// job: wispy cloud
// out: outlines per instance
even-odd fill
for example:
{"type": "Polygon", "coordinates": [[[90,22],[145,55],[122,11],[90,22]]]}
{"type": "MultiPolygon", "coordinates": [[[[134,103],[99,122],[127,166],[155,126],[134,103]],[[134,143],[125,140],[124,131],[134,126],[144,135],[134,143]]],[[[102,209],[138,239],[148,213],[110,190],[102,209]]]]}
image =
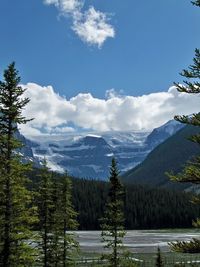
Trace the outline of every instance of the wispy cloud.
{"type": "Polygon", "coordinates": [[[136,97],[132,96],[123,96],[116,93],[113,89],[107,94],[108,98],[103,99],[95,98],[89,93],[81,93],[74,97],[68,100],[58,95],[51,86],[45,87],[32,83],[29,83],[22,86],[27,89],[26,94],[31,100],[24,112],[25,117],[36,118],[26,125],[21,126],[22,132],[27,136],[40,134],[43,128],[48,134],[54,134],[70,132],[74,130],[71,125],[85,129],[91,129],[95,131],[107,131],[111,130],[120,131],[145,130],[149,130],[159,126],[173,118],[175,114],[190,114],[194,112],[199,112],[199,95],[191,95],[177,92],[176,88],[173,86],[168,91],[149,94],[136,97]]]}
{"type": "Polygon", "coordinates": [[[44,0],[44,3],[48,5],[55,5],[59,10],[61,12],[64,14],[71,13],[75,13],[79,10],[80,11],[82,9],[83,5],[83,1],[81,0],[44,0]]]}
{"type": "Polygon", "coordinates": [[[44,0],[45,5],[54,5],[59,11],[63,16],[70,17],[72,18],[72,29],[79,37],[83,41],[91,45],[96,45],[100,48],[109,37],[114,39],[115,33],[114,27],[109,23],[109,15],[100,11],[96,10],[92,5],[89,9],[85,11],[83,9],[85,3],[81,0],[44,0]]]}

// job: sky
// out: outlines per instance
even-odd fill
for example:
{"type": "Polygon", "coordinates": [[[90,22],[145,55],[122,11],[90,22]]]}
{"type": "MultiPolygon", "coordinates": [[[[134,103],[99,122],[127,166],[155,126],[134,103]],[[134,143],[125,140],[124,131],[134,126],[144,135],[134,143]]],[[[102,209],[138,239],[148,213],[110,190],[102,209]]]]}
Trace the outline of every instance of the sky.
{"type": "Polygon", "coordinates": [[[64,133],[83,130],[105,131],[112,130],[126,131],[137,130],[149,130],[162,124],[177,114],[189,114],[198,111],[199,96],[179,95],[173,85],[174,81],[181,82],[180,71],[192,63],[195,48],[199,47],[200,39],[199,29],[200,9],[192,5],[189,0],[146,0],[142,1],[132,0],[121,1],[117,0],[19,0],[0,0],[0,8],[1,12],[0,21],[0,75],[10,62],[15,61],[21,77],[21,82],[24,88],[28,88],[26,94],[32,100],[23,114],[36,118],[29,125],[22,127],[22,132],[26,135],[50,134],[64,133]]]}

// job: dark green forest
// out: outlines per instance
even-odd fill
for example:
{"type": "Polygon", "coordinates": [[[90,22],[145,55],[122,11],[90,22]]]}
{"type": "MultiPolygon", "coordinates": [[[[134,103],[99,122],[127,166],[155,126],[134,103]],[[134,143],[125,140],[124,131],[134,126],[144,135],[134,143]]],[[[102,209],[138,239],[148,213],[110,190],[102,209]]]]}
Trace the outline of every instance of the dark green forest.
{"type": "MultiPolygon", "coordinates": [[[[125,205],[124,209],[125,219],[125,229],[147,229],[170,228],[175,228],[192,227],[192,220],[196,218],[200,213],[200,208],[191,203],[190,201],[193,195],[189,193],[167,189],[159,188],[154,188],[145,185],[131,184],[124,184],[125,190],[124,199],[125,205]]],[[[104,181],[90,180],[71,177],[72,185],[72,200],[74,207],[78,214],[78,216],[79,230],[100,230],[100,225],[99,220],[102,216],[104,211],[109,189],[109,183],[104,181]]],[[[32,181],[31,187],[32,186],[36,192],[37,190],[39,176],[37,174],[40,170],[35,170],[29,174],[32,181]]],[[[52,173],[53,177],[58,180],[63,176],[57,173],[52,173]]]]}
{"type": "MultiPolygon", "coordinates": [[[[125,229],[154,229],[158,228],[191,227],[192,225],[192,221],[199,213],[199,208],[190,203],[191,195],[181,192],[177,192],[164,189],[149,188],[141,185],[125,185],[125,194],[124,198],[125,202],[125,229]]],[[[78,213],[79,229],[82,230],[94,230],[99,229],[99,220],[102,216],[106,201],[109,184],[105,182],[97,181],[92,181],[81,179],[72,178],[73,188],[73,201],[75,209],[78,213]]]]}

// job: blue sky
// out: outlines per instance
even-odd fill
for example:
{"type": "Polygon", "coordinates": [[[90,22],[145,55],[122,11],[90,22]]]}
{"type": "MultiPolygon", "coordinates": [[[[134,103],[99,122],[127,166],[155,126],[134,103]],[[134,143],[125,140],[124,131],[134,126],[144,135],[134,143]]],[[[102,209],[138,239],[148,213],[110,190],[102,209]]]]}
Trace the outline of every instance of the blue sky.
{"type": "MultiPolygon", "coordinates": [[[[189,0],[169,0],[165,1],[157,0],[146,0],[142,1],[132,0],[121,1],[117,0],[85,0],[85,3],[80,0],[0,0],[0,7],[1,12],[0,21],[0,30],[1,34],[0,49],[0,73],[11,61],[15,61],[20,72],[23,84],[32,83],[45,87],[49,85],[53,86],[53,93],[58,93],[68,99],[75,97],[80,93],[84,94],[89,93],[96,99],[103,99],[107,90],[113,89],[126,96],[140,96],[157,92],[167,92],[173,82],[183,80],[179,75],[180,71],[191,63],[195,48],[199,47],[200,39],[199,29],[200,13],[199,8],[193,6],[189,0]],[[90,39],[84,28],[92,16],[100,16],[99,21],[106,32],[103,41],[95,37],[95,31],[90,39]],[[60,4],[59,1],[68,5],[68,9],[60,4]],[[69,8],[71,2],[74,6],[69,8]],[[77,2],[80,6],[75,6],[77,2]]],[[[89,128],[97,129],[89,124],[89,128]]],[[[137,129],[147,127],[143,125],[137,129]]],[[[76,120],[77,125],[82,126],[76,120]]],[[[69,119],[65,124],[69,123],[69,119]]]]}
{"type": "Polygon", "coordinates": [[[103,12],[110,13],[110,23],[114,28],[116,33],[114,38],[108,38],[100,49],[94,45],[89,45],[81,41],[79,37],[71,30],[71,17],[59,16],[59,12],[54,5],[44,5],[43,0],[0,0],[0,6],[1,13],[0,22],[1,41],[0,46],[0,70],[4,69],[10,61],[15,60],[20,71],[24,83],[32,81],[44,85],[51,85],[60,93],[70,97],[80,92],[89,92],[98,97],[104,97],[106,90],[113,88],[117,90],[124,90],[125,94],[138,95],[155,91],[166,90],[173,82],[181,79],[178,74],[182,69],[190,64],[194,53],[194,48],[198,46],[200,42],[199,25],[200,13],[198,9],[191,5],[189,0],[169,0],[165,1],[155,0],[138,1],[134,0],[119,1],[115,0],[104,1],[85,0],[85,10],[91,5],[103,12]]]}

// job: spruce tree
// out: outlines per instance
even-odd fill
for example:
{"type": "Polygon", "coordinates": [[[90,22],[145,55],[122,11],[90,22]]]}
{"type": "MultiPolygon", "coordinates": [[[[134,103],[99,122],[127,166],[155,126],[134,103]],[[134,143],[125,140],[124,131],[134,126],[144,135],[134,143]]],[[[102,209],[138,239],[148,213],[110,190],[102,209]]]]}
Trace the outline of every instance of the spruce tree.
{"type": "Polygon", "coordinates": [[[73,255],[73,252],[77,251],[78,247],[78,243],[75,238],[72,232],[70,233],[69,231],[77,229],[78,225],[76,220],[77,214],[74,209],[72,203],[72,199],[71,192],[72,188],[71,183],[67,175],[57,175],[49,170],[47,166],[47,163],[44,159],[43,166],[40,171],[40,178],[38,194],[37,200],[38,204],[40,241],[39,244],[40,250],[41,252],[40,261],[44,267],[48,267],[53,266],[53,267],[64,266],[62,267],[70,266],[71,259],[73,255]]]}
{"type": "Polygon", "coordinates": [[[60,221],[61,217],[60,208],[61,204],[60,197],[60,188],[61,190],[59,178],[57,175],[53,174],[52,185],[52,199],[51,218],[51,222],[52,220],[51,227],[51,233],[52,237],[51,244],[51,248],[50,248],[52,252],[50,261],[52,266],[57,267],[57,266],[61,266],[61,254],[62,256],[61,249],[61,242],[62,244],[61,235],[61,229],[60,225],[61,223],[60,221]]]}
{"type": "Polygon", "coordinates": [[[22,266],[32,266],[35,252],[30,243],[32,236],[31,227],[37,220],[35,207],[32,206],[32,193],[26,188],[29,181],[26,174],[30,167],[28,164],[23,164],[19,152],[22,145],[15,137],[18,125],[25,124],[28,120],[22,116],[22,111],[30,100],[27,98],[23,98],[24,89],[19,86],[20,78],[15,67],[15,63],[11,63],[4,72],[3,76],[4,80],[0,82],[0,195],[1,199],[0,204],[0,260],[1,266],[7,267],[22,266]]]}
{"type": "Polygon", "coordinates": [[[124,190],[119,178],[119,172],[117,168],[117,164],[115,159],[113,157],[110,172],[110,179],[109,177],[110,185],[108,199],[104,216],[101,220],[102,238],[102,242],[106,243],[105,247],[111,250],[110,254],[103,256],[108,259],[110,267],[119,267],[120,265],[122,255],[123,243],[123,238],[125,235],[124,227],[123,200],[124,190]]]}
{"type": "Polygon", "coordinates": [[[53,185],[53,208],[51,213],[52,221],[52,253],[51,258],[52,256],[52,262],[53,266],[61,266],[65,267],[70,265],[73,260],[74,255],[73,254],[77,252],[79,247],[74,235],[72,231],[77,229],[78,225],[76,218],[77,218],[77,213],[76,213],[72,204],[72,194],[71,196],[72,187],[71,182],[66,173],[60,177],[55,175],[53,185]]]}
{"type": "Polygon", "coordinates": [[[42,263],[42,267],[47,267],[51,266],[52,258],[53,254],[52,247],[53,238],[52,234],[53,230],[53,218],[52,214],[54,210],[55,204],[53,201],[53,187],[52,174],[48,169],[46,161],[44,159],[42,168],[40,170],[40,179],[38,191],[38,196],[37,200],[38,204],[39,222],[39,231],[40,239],[39,246],[41,251],[41,255],[40,260],[42,263]]]}
{"type": "Polygon", "coordinates": [[[77,229],[78,228],[77,217],[77,213],[74,209],[72,202],[72,183],[66,173],[61,179],[61,186],[60,195],[61,199],[60,206],[60,211],[59,211],[61,216],[60,220],[61,224],[61,231],[62,229],[61,235],[63,242],[62,240],[62,245],[61,249],[62,253],[62,266],[64,267],[69,266],[69,264],[68,259],[73,256],[73,252],[77,252],[79,247],[79,245],[75,238],[73,232],[69,233],[69,231],[72,231],[77,229]]]}
{"type": "MultiPolygon", "coordinates": [[[[182,71],[181,75],[186,78],[183,84],[184,85],[175,83],[178,91],[181,92],[191,94],[199,94],[200,92],[200,50],[196,48],[195,52],[195,56],[193,59],[193,64],[189,66],[189,68],[182,71]]],[[[171,180],[183,183],[187,183],[189,182],[199,186],[200,182],[200,156],[195,156],[191,161],[187,163],[182,172],[176,175],[170,174],[171,180]]],[[[194,239],[190,242],[174,242],[170,244],[172,250],[180,252],[196,253],[200,253],[200,242],[198,239],[194,239]]],[[[185,115],[181,116],[175,116],[175,119],[180,122],[197,127],[200,127],[200,113],[197,113],[190,116],[185,115]]],[[[200,132],[190,137],[189,139],[196,144],[200,146],[200,132]]],[[[198,204],[200,203],[200,199],[197,195],[193,200],[193,202],[198,204]]],[[[197,219],[197,221],[193,223],[195,227],[200,227],[200,219],[197,219]]],[[[192,2],[196,6],[200,7],[200,0],[192,2]]]]}

